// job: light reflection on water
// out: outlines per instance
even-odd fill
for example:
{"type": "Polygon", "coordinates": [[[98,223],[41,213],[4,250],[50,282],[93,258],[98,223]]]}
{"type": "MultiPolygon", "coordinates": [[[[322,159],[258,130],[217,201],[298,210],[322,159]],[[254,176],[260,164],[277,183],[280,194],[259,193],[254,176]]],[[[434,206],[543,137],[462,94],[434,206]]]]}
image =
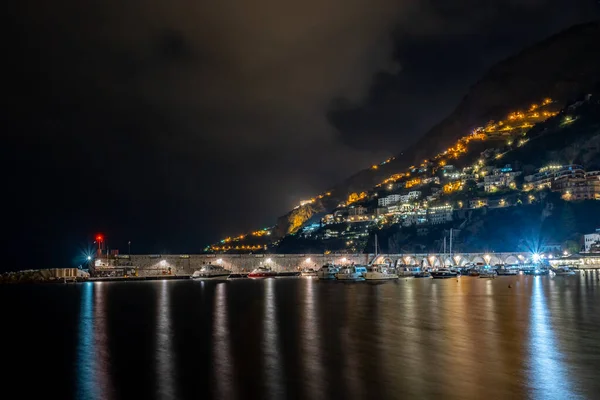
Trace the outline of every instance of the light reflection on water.
{"type": "Polygon", "coordinates": [[[109,399],[113,397],[113,391],[110,372],[110,357],[108,345],[107,320],[105,298],[106,287],[101,282],[93,283],[84,283],[81,299],[81,309],[79,321],[79,338],[77,354],[77,398],[94,399],[109,399]]]}
{"type": "Polygon", "coordinates": [[[171,311],[169,299],[170,297],[170,282],[166,280],[162,280],[159,291],[157,311],[156,342],[156,368],[159,398],[166,399],[174,399],[176,398],[174,361],[175,355],[173,352],[172,338],[173,334],[172,330],[171,311]]]}
{"type": "Polygon", "coordinates": [[[467,277],[456,280],[435,281],[423,279],[403,280],[374,285],[367,282],[351,284],[304,279],[271,279],[251,281],[209,282],[153,282],[134,284],[119,291],[109,290],[114,283],[79,284],[79,314],[75,352],[76,375],[73,392],[80,399],[102,399],[123,398],[123,386],[130,370],[140,377],[156,378],[155,398],[196,398],[199,392],[207,398],[229,399],[242,398],[278,399],[283,398],[376,398],[380,399],[411,398],[475,399],[484,398],[590,398],[600,391],[600,383],[595,373],[600,367],[600,344],[596,338],[600,327],[600,284],[597,274],[588,273],[580,276],[559,278],[518,276],[489,280],[467,277]],[[141,337],[126,337],[127,348],[119,347],[110,335],[127,335],[123,318],[148,328],[136,330],[141,337]],[[151,291],[153,301],[140,303],[134,312],[123,306],[143,291],[151,291]],[[149,354],[151,363],[118,356],[130,352],[149,354]],[[190,301],[190,292],[197,295],[201,302],[190,301]],[[193,347],[196,357],[183,357],[193,347]],[[175,371],[193,371],[184,378],[175,371]],[[120,360],[128,360],[126,365],[113,365],[120,360]],[[290,351],[290,346],[297,346],[299,351],[290,351]],[[147,308],[149,315],[139,312],[147,308]]]}
{"type": "Polygon", "coordinates": [[[303,374],[309,399],[319,399],[324,398],[325,393],[322,389],[324,376],[321,344],[324,338],[320,329],[320,325],[316,308],[319,304],[319,296],[315,288],[318,283],[310,277],[306,282],[304,289],[302,327],[302,349],[301,356],[303,360],[303,374]]]}
{"type": "Polygon", "coordinates": [[[283,384],[283,372],[281,360],[280,338],[277,315],[277,302],[274,291],[274,286],[277,279],[271,278],[263,280],[265,286],[264,307],[264,326],[262,344],[262,350],[264,357],[264,363],[265,367],[264,374],[264,384],[266,385],[269,398],[285,398],[285,388],[283,384]]]}
{"type": "Polygon", "coordinates": [[[225,283],[218,283],[215,289],[214,316],[213,339],[213,349],[214,365],[213,378],[216,384],[217,390],[216,397],[224,399],[234,399],[238,397],[235,391],[235,386],[231,383],[235,381],[233,365],[233,358],[231,350],[231,341],[228,323],[227,296],[227,289],[228,285],[225,283]]]}
{"type": "MultiPolygon", "coordinates": [[[[564,363],[564,357],[559,344],[556,340],[545,293],[543,287],[542,279],[534,276],[532,285],[530,335],[529,339],[530,349],[530,378],[532,382],[532,394],[535,399],[560,399],[579,398],[574,389],[569,372],[564,363]]],[[[554,281],[546,282],[550,287],[554,286],[554,281]]]]}

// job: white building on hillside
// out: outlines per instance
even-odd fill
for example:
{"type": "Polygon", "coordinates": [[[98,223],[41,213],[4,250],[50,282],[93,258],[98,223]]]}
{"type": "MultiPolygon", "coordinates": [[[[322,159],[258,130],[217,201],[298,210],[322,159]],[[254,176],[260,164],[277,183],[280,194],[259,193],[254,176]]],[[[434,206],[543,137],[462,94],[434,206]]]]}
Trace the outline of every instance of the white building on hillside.
{"type": "Polygon", "coordinates": [[[386,197],[378,199],[378,206],[382,207],[386,207],[397,203],[401,200],[401,195],[399,194],[393,194],[386,197]]]}
{"type": "Polygon", "coordinates": [[[429,223],[435,225],[450,222],[453,220],[453,207],[450,205],[444,205],[442,206],[438,206],[432,207],[427,210],[427,218],[429,223]]]}

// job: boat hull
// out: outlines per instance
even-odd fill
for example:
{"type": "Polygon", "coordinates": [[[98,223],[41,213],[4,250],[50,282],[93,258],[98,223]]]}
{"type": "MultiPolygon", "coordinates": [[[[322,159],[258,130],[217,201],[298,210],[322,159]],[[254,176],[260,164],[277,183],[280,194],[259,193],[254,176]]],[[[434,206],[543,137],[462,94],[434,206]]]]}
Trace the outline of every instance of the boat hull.
{"type": "Polygon", "coordinates": [[[498,276],[513,276],[518,275],[518,271],[498,271],[498,270],[496,271],[498,276]]]}
{"type": "Polygon", "coordinates": [[[346,281],[364,281],[365,279],[362,275],[357,273],[353,274],[345,274],[339,273],[335,275],[335,276],[337,280],[346,281]]]}
{"type": "Polygon", "coordinates": [[[375,272],[369,272],[364,275],[365,280],[395,280],[399,278],[397,274],[386,274],[375,272]]]}
{"type": "Polygon", "coordinates": [[[264,278],[268,278],[275,277],[276,275],[276,273],[250,273],[246,276],[249,278],[255,279],[264,278]]]}
{"type": "Polygon", "coordinates": [[[196,280],[227,280],[231,274],[229,272],[228,274],[210,275],[203,275],[191,276],[191,279],[196,280]]]}
{"type": "Polygon", "coordinates": [[[453,274],[440,274],[432,273],[431,276],[434,279],[448,279],[457,278],[459,275],[455,273],[453,274]]]}

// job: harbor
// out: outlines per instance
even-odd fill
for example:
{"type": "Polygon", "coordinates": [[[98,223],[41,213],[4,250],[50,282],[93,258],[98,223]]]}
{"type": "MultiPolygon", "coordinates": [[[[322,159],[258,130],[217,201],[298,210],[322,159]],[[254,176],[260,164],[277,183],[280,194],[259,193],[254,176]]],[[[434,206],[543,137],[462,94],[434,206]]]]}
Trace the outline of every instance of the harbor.
{"type": "Polygon", "coordinates": [[[56,268],[11,272],[0,275],[0,283],[75,282],[131,281],[195,279],[215,279],[211,274],[216,270],[218,279],[243,279],[299,277],[311,277],[324,280],[389,280],[405,278],[437,278],[477,277],[490,278],[514,275],[570,275],[578,271],[595,270],[600,269],[600,256],[580,254],[554,258],[536,254],[518,253],[461,253],[451,255],[442,253],[436,254],[304,254],[244,255],[105,255],[91,261],[89,268],[56,268]],[[202,276],[203,271],[208,271],[209,276],[202,276]]]}

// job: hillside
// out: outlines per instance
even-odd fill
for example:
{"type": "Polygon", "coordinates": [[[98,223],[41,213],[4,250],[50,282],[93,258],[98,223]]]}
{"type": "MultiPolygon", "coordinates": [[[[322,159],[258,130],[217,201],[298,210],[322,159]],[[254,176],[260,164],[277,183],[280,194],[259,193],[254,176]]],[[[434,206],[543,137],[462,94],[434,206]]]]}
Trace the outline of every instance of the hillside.
{"type": "Polygon", "coordinates": [[[287,235],[297,233],[311,218],[315,219],[327,211],[372,199],[373,193],[384,184],[406,185],[410,167],[423,164],[423,159],[431,159],[434,163],[448,162],[465,167],[486,148],[495,147],[503,154],[513,149],[503,148],[508,136],[518,141],[513,147],[521,147],[519,136],[530,130],[540,129],[541,124],[553,116],[566,104],[594,88],[600,80],[600,21],[576,26],[547,39],[496,65],[470,89],[453,113],[421,137],[415,144],[398,155],[366,170],[360,171],[335,187],[304,202],[289,213],[279,218],[276,225],[268,230],[270,235],[243,235],[237,238],[226,238],[220,244],[212,247],[212,251],[265,251],[287,235]],[[470,134],[480,126],[479,134],[485,136],[485,145],[470,134]],[[456,150],[455,157],[443,157],[445,149],[456,150]]]}
{"type": "Polygon", "coordinates": [[[385,177],[429,157],[446,148],[464,134],[490,120],[497,120],[515,109],[524,108],[542,98],[549,97],[563,104],[594,86],[600,79],[600,20],[596,22],[575,26],[543,41],[496,65],[470,89],[453,113],[426,133],[413,145],[402,152],[404,156],[399,156],[376,171],[368,170],[361,171],[335,187],[331,190],[337,201],[341,200],[349,193],[367,190],[385,177]]]}

